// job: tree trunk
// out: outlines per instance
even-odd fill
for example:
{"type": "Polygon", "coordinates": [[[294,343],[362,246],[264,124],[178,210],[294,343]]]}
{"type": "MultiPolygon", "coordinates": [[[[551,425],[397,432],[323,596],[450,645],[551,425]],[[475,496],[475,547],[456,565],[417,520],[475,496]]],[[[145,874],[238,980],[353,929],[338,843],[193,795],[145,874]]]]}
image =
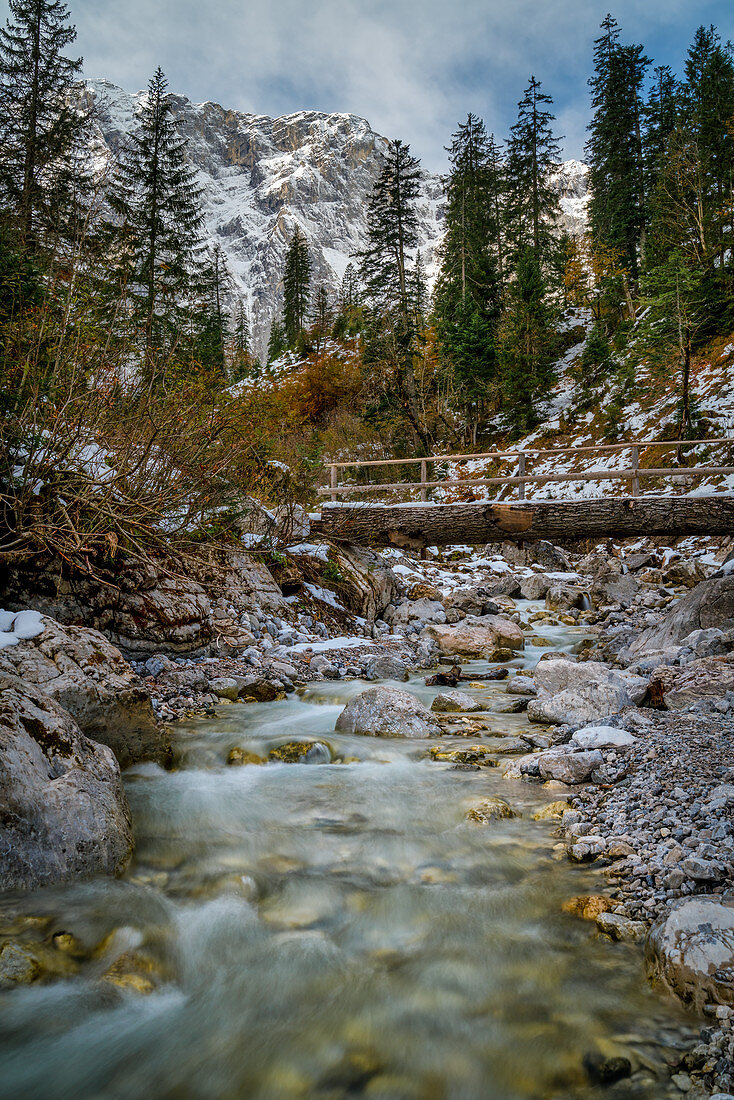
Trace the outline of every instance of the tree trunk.
{"type": "Polygon", "coordinates": [[[324,506],[320,521],[312,522],[312,533],[361,545],[379,546],[392,545],[415,549],[433,545],[480,544],[496,541],[533,541],[541,539],[562,542],[609,537],[617,538],[662,535],[730,535],[734,533],[734,498],[719,496],[702,497],[664,497],[587,499],[582,501],[536,501],[517,503],[471,502],[447,505],[412,505],[330,504],[324,506]]]}

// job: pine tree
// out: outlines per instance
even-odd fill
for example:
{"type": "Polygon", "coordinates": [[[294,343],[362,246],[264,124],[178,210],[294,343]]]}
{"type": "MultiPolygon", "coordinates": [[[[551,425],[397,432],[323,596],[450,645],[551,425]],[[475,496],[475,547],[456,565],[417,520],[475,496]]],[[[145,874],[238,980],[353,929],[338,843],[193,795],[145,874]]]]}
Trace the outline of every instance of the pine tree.
{"type": "Polygon", "coordinates": [[[22,245],[32,252],[43,246],[49,247],[53,238],[73,235],[75,221],[79,214],[77,199],[84,173],[79,157],[79,146],[86,122],[83,112],[72,102],[71,87],[81,70],[81,59],[73,60],[65,56],[65,49],[76,39],[76,29],[68,23],[69,13],[62,0],[8,0],[12,18],[0,32],[0,204],[12,219],[22,245]]]}
{"type": "MultiPolygon", "coordinates": [[[[664,167],[668,143],[680,122],[680,96],[677,82],[669,66],[657,66],[653,71],[653,78],[644,111],[643,149],[644,159],[645,192],[648,197],[648,208],[652,202],[655,190],[664,167]]],[[[648,212],[651,221],[653,214],[650,208],[648,212]]]]}
{"type": "Polygon", "coordinates": [[[176,341],[179,327],[184,324],[200,266],[201,190],[187,161],[187,143],[178,130],[173,101],[163,71],[159,67],[150,82],[132,133],[122,149],[109,202],[116,220],[107,226],[113,268],[110,281],[115,294],[127,296],[129,319],[134,330],[142,333],[147,371],[152,372],[157,355],[176,341]]]}
{"type": "Polygon", "coordinates": [[[586,149],[590,172],[590,219],[594,239],[621,251],[624,264],[634,282],[638,279],[640,254],[644,253],[647,210],[644,183],[641,92],[645,71],[650,62],[639,45],[620,45],[620,28],[610,14],[601,23],[602,35],[595,41],[594,74],[590,81],[594,114],[588,129],[590,135],[586,149]]]}
{"type": "Polygon", "coordinates": [[[508,146],[507,177],[507,238],[511,245],[513,263],[517,266],[529,246],[545,277],[556,263],[557,243],[554,228],[560,210],[558,194],[550,179],[552,172],[558,168],[560,146],[551,126],[556,119],[549,109],[553,102],[551,97],[541,91],[542,84],[532,76],[518,107],[518,120],[512,128],[508,146]]]}
{"type": "Polygon", "coordinates": [[[446,205],[446,231],[441,252],[441,265],[434,298],[434,315],[443,358],[450,366],[466,403],[476,409],[477,399],[485,398],[495,370],[495,331],[500,309],[499,264],[502,258],[500,218],[501,187],[498,151],[493,138],[488,138],[483,122],[470,113],[465,124],[460,125],[449,148],[451,171],[445,183],[446,205]]]}
{"type": "Polygon", "coordinates": [[[306,237],[297,226],[286,254],[284,273],[284,321],[286,337],[289,347],[295,348],[302,336],[309,310],[311,262],[306,237]]]}
{"type": "Polygon", "coordinates": [[[418,402],[413,359],[416,352],[415,280],[411,278],[412,254],[418,243],[416,201],[419,191],[420,169],[418,160],[411,155],[409,146],[398,140],[389,143],[387,156],[367,204],[367,246],[360,254],[360,275],[366,301],[372,313],[371,333],[372,347],[365,350],[368,359],[380,356],[394,371],[399,404],[424,448],[428,442],[418,402]]]}

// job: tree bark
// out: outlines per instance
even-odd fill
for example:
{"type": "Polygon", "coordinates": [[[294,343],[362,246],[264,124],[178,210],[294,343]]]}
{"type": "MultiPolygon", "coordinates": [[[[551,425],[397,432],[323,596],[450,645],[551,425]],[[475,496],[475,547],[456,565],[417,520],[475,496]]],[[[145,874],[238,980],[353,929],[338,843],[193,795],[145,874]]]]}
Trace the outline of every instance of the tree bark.
{"type": "Polygon", "coordinates": [[[564,501],[536,501],[517,503],[473,502],[445,505],[415,505],[329,504],[324,506],[320,520],[312,523],[312,533],[361,545],[376,546],[394,545],[416,550],[430,545],[481,544],[496,541],[535,541],[541,539],[558,542],[607,537],[635,537],[647,535],[730,535],[734,533],[734,498],[722,496],[702,497],[626,497],[564,501]]]}

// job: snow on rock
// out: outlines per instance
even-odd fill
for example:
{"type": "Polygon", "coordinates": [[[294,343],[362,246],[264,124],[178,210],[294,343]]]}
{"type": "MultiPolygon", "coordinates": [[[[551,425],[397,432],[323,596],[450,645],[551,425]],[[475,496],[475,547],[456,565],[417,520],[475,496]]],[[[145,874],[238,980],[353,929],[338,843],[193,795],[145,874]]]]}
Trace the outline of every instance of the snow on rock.
{"type": "Polygon", "coordinates": [[[31,639],[41,634],[45,629],[39,612],[32,610],[24,610],[16,613],[0,610],[0,649],[17,645],[20,641],[31,639]]]}

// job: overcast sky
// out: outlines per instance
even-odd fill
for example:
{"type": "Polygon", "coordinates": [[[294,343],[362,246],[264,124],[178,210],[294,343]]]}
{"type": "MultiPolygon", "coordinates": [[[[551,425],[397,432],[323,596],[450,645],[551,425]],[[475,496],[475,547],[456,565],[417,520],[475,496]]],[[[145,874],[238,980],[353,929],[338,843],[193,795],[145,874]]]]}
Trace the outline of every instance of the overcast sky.
{"type": "MultiPolygon", "coordinates": [[[[483,117],[489,129],[503,137],[515,119],[516,105],[532,72],[556,101],[557,128],[567,157],[582,156],[588,104],[588,78],[594,37],[611,1],[583,0],[66,0],[78,29],[77,52],[84,55],[86,76],[105,77],[133,92],[144,86],[157,64],[162,65],[172,89],[197,101],[214,100],[229,108],[274,115],[305,109],[351,112],[366,117],[379,133],[406,141],[429,169],[440,170],[446,165],[443,148],[456,124],[470,110],[483,117]]],[[[678,72],[697,25],[716,23],[724,39],[734,37],[734,0],[617,0],[611,10],[623,28],[624,41],[641,41],[656,63],[668,63],[678,72]]],[[[0,0],[3,21],[7,15],[7,2],[0,0]]]]}

